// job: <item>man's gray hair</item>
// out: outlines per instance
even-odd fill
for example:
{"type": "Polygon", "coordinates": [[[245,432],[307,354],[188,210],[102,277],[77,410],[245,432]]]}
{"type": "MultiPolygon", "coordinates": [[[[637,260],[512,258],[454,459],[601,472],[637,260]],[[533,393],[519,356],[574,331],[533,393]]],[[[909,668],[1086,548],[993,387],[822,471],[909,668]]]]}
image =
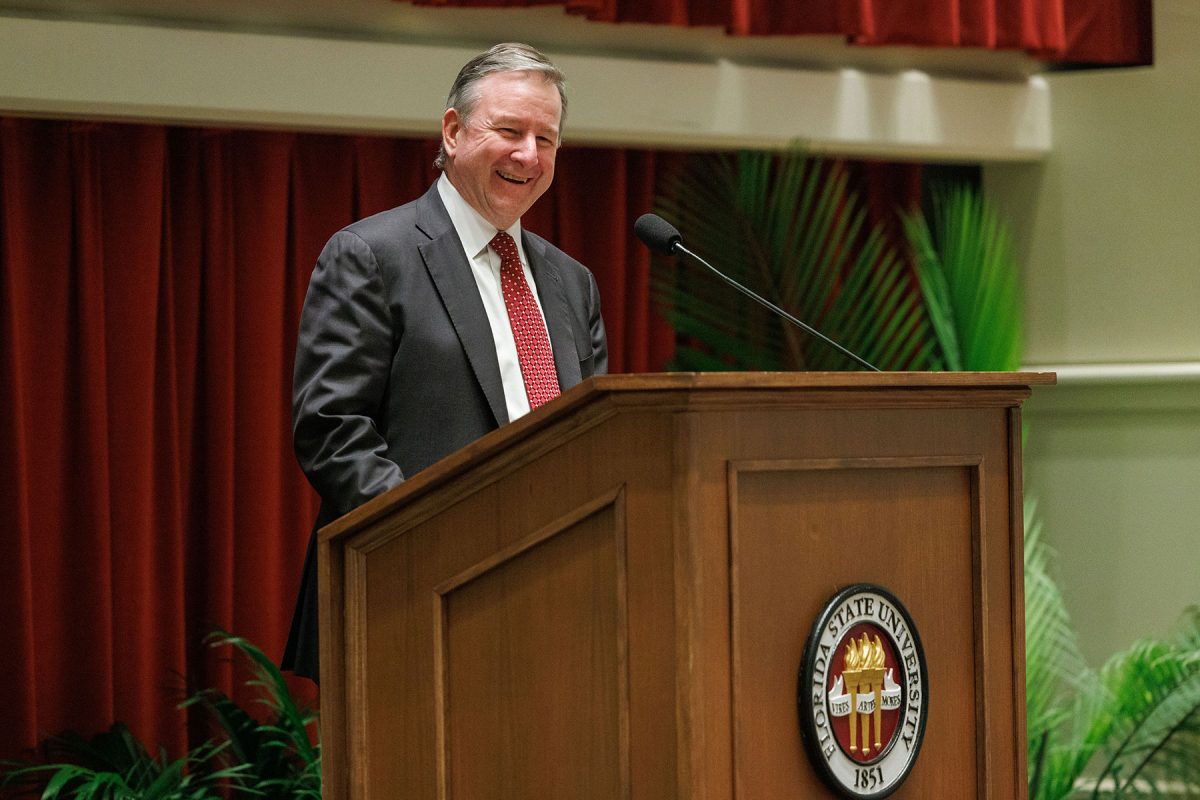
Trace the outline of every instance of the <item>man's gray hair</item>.
{"type": "MultiPolygon", "coordinates": [[[[502,72],[524,72],[537,73],[557,88],[561,100],[560,135],[566,117],[567,105],[564,75],[544,54],[531,46],[520,43],[501,43],[478,55],[462,67],[449,92],[446,103],[446,111],[454,107],[464,128],[469,125],[471,116],[480,97],[479,83],[487,75],[502,72]]],[[[444,170],[447,158],[443,143],[440,147],[434,164],[439,170],[444,170]]]]}

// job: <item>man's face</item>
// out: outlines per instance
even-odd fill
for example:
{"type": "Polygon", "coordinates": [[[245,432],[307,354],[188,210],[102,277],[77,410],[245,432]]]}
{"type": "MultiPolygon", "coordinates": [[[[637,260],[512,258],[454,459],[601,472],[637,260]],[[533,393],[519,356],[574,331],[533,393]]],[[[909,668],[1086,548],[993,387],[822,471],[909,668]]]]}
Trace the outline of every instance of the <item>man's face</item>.
{"type": "Polygon", "coordinates": [[[501,72],[485,76],[477,85],[479,96],[467,125],[453,107],[446,111],[442,123],[443,142],[447,155],[446,174],[464,199],[497,229],[509,228],[542,195],[552,182],[559,135],[561,100],[556,86],[534,72],[501,72]]]}

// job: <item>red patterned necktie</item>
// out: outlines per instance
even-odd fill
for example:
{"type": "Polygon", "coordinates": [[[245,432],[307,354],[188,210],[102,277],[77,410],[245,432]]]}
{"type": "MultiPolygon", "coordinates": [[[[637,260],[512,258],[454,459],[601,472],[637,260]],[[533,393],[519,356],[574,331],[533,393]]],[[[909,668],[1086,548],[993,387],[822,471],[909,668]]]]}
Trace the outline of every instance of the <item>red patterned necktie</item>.
{"type": "Polygon", "coordinates": [[[489,244],[501,257],[500,279],[503,296],[516,346],[518,358],[531,410],[556,397],[560,392],[547,330],[538,306],[525,278],[515,242],[507,232],[499,231],[489,244]]]}

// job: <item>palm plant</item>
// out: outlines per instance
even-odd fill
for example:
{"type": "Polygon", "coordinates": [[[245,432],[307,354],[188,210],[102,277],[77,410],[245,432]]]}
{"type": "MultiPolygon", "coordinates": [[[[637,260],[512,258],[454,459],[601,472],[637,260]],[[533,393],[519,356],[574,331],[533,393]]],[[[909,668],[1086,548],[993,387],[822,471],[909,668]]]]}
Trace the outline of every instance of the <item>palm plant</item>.
{"type": "Polygon", "coordinates": [[[249,661],[254,675],[246,684],[255,688],[265,713],[263,722],[218,690],[208,688],[193,695],[180,706],[202,708],[212,728],[212,738],[172,761],[164,751],[155,756],[120,722],[89,740],[75,733],[67,733],[48,741],[48,763],[19,767],[4,774],[0,786],[36,787],[42,799],[75,798],[82,800],[221,800],[240,797],[270,798],[320,798],[320,749],[310,738],[316,714],[296,704],[280,671],[263,652],[243,638],[219,632],[208,638],[213,647],[231,647],[249,661]]]}
{"type": "Polygon", "coordinates": [[[315,712],[296,703],[280,670],[263,652],[244,638],[221,632],[210,635],[208,641],[212,647],[232,646],[250,661],[254,675],[246,684],[260,691],[258,702],[266,711],[266,721],[259,721],[225,694],[215,689],[201,690],[183,704],[203,707],[216,729],[215,734],[223,746],[211,759],[239,772],[235,788],[243,794],[281,800],[297,798],[320,798],[320,748],[311,739],[316,720],[315,712]]]}
{"type": "MultiPolygon", "coordinates": [[[[842,164],[807,158],[801,151],[793,151],[781,156],[758,152],[706,156],[667,179],[655,210],[681,227],[692,249],[711,255],[713,261],[739,281],[882,369],[927,369],[938,365],[930,327],[911,273],[879,228],[868,227],[866,210],[851,191],[848,171],[842,164]]],[[[779,318],[715,280],[693,273],[674,273],[667,261],[655,264],[655,294],[663,313],[681,337],[672,368],[690,370],[813,370],[845,368],[846,357],[784,324],[779,318]]]]}
{"type": "Polygon", "coordinates": [[[1097,715],[1098,679],[1083,658],[1060,590],[1051,573],[1052,550],[1043,542],[1041,525],[1036,515],[1036,502],[1026,502],[1024,556],[1026,636],[1026,709],[1028,746],[1029,794],[1031,800],[1068,797],[1098,745],[1090,730],[1090,720],[1097,715]]]}
{"type": "Polygon", "coordinates": [[[4,784],[42,788],[41,798],[77,798],[81,800],[124,800],[129,797],[144,800],[219,800],[223,787],[239,780],[244,770],[237,766],[209,768],[222,746],[211,744],[202,745],[179,759],[171,760],[164,751],[152,756],[123,723],[118,722],[89,740],[76,733],[67,733],[55,738],[47,745],[53,757],[67,760],[16,769],[5,776],[4,784]]]}
{"type": "MultiPolygon", "coordinates": [[[[655,208],[685,231],[688,239],[741,282],[885,370],[1014,370],[1019,366],[1021,339],[1019,290],[1011,237],[997,214],[978,193],[966,186],[935,187],[930,218],[920,213],[901,215],[913,266],[878,226],[868,226],[867,208],[850,186],[849,172],[843,164],[814,158],[795,148],[783,154],[745,152],[701,157],[667,180],[655,208]]],[[[769,312],[711,280],[676,274],[668,261],[655,262],[656,296],[664,315],[682,337],[672,369],[825,369],[845,367],[845,357],[795,331],[769,312]]]]}
{"type": "Polygon", "coordinates": [[[1090,669],[1081,657],[1063,600],[1050,574],[1053,552],[1042,542],[1040,525],[1029,508],[1026,515],[1025,571],[1026,597],[1027,719],[1031,800],[1058,800],[1071,797],[1116,798],[1140,796],[1186,798],[1200,797],[1200,606],[1187,609],[1177,634],[1165,640],[1145,640],[1111,657],[1099,672],[1090,669]]]}
{"type": "Polygon", "coordinates": [[[1175,637],[1167,640],[1144,640],[1111,658],[1101,671],[1102,699],[1093,726],[1103,743],[1096,765],[1092,797],[1157,794],[1161,786],[1173,797],[1200,797],[1200,607],[1188,610],[1175,637]]]}
{"type": "Polygon", "coordinates": [[[945,369],[1009,371],[1019,369],[1021,353],[1021,314],[1016,266],[1010,232],[996,212],[978,192],[964,185],[934,187],[931,220],[919,213],[903,216],[903,223],[914,258],[921,291],[945,369]]]}

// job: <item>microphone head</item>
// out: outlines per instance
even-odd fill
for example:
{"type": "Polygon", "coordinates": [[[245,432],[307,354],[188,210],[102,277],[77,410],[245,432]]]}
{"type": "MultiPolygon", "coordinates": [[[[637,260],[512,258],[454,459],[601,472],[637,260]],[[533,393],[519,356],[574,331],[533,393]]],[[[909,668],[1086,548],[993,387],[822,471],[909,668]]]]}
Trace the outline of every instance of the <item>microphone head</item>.
{"type": "Polygon", "coordinates": [[[675,227],[659,216],[648,212],[637,219],[634,226],[634,231],[637,237],[653,252],[665,255],[673,254],[676,246],[681,242],[681,235],[675,227]]]}

